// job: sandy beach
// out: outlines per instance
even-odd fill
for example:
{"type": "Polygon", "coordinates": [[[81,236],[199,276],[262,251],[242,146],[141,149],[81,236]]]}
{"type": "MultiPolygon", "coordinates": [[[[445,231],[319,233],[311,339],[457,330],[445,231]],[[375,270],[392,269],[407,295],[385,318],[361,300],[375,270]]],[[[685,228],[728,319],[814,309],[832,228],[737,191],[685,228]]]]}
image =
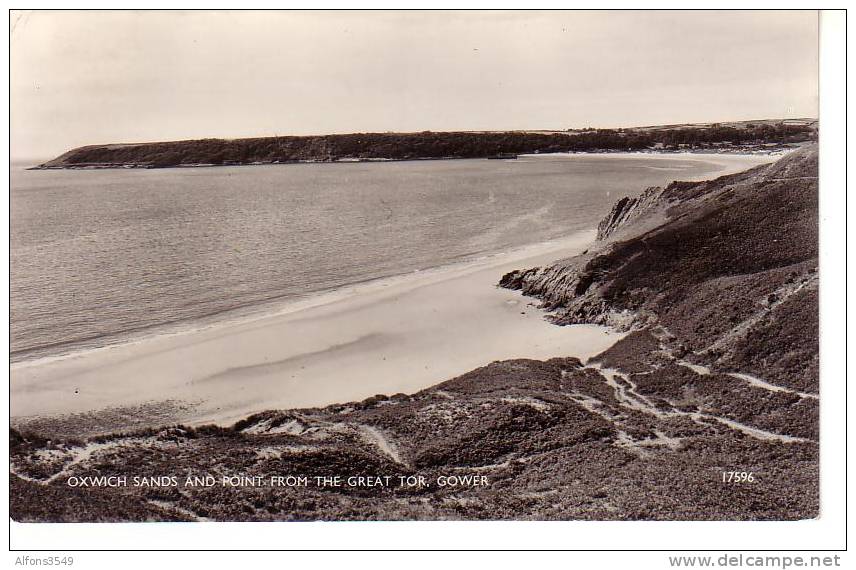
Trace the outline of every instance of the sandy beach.
{"type": "MultiPolygon", "coordinates": [[[[559,327],[549,323],[533,301],[517,293],[495,287],[503,274],[514,269],[541,265],[584,251],[596,237],[594,230],[556,240],[429,270],[378,280],[286,303],[271,314],[240,321],[226,321],[195,330],[158,336],[64,356],[16,363],[10,368],[12,421],[105,411],[116,417],[134,418],[134,423],[178,421],[193,424],[212,422],[225,424],[262,410],[310,407],[360,400],[378,394],[413,393],[496,360],[516,358],[546,359],[563,355],[585,359],[610,347],[622,335],[594,325],[559,327]]],[[[696,155],[691,158],[713,162],[722,175],[774,160],[772,156],[696,155]]]]}
{"type": "Polygon", "coordinates": [[[677,179],[684,181],[701,181],[739,172],[764,164],[772,163],[797,149],[789,149],[763,153],[747,153],[725,152],[718,153],[681,151],[668,152],[650,151],[618,152],[598,153],[592,152],[521,154],[517,160],[524,161],[564,158],[571,160],[607,160],[617,158],[642,158],[655,161],[673,161],[677,159],[685,161],[709,164],[716,167],[715,171],[706,174],[695,176],[682,174],[683,168],[665,167],[649,165],[647,168],[670,171],[674,171],[677,179]]]}
{"type": "Polygon", "coordinates": [[[61,358],[14,365],[11,372],[11,417],[50,416],[136,406],[167,401],[181,402],[186,410],[176,419],[190,423],[214,422],[227,423],[259,410],[317,406],[363,399],[376,394],[412,393],[498,359],[567,356],[586,358],[604,350],[622,336],[598,326],[559,327],[549,323],[533,302],[517,293],[495,287],[502,274],[518,267],[538,265],[583,251],[594,237],[594,232],[585,232],[568,238],[474,261],[361,285],[282,308],[279,314],[242,323],[230,324],[189,333],[163,336],[61,358]]]}

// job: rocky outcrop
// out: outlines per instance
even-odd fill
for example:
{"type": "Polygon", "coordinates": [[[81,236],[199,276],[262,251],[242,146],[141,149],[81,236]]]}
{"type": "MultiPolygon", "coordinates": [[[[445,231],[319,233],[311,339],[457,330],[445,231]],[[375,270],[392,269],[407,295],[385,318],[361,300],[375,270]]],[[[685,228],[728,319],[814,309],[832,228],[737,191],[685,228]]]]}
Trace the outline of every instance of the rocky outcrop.
{"type": "Polygon", "coordinates": [[[611,211],[598,225],[597,239],[603,241],[616,232],[619,228],[644,215],[659,204],[659,200],[665,190],[660,187],[650,187],[637,197],[625,197],[616,202],[611,211]]]}

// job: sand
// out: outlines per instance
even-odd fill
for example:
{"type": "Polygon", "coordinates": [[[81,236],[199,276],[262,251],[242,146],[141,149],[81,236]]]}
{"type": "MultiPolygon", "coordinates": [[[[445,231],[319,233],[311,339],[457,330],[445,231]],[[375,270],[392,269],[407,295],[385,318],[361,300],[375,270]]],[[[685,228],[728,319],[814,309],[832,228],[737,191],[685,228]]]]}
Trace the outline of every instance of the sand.
{"type": "Polygon", "coordinates": [[[642,151],[598,153],[557,153],[521,154],[517,160],[521,161],[551,159],[562,157],[571,160],[590,160],[624,158],[643,158],[647,161],[676,161],[676,160],[707,163],[717,169],[713,171],[695,176],[689,176],[683,173],[684,169],[678,166],[657,166],[649,164],[646,168],[675,172],[675,180],[688,181],[702,181],[747,170],[756,166],[773,162],[798,149],[796,148],[749,154],[726,152],[717,153],[684,151],[672,152],[642,151]]]}
{"type": "Polygon", "coordinates": [[[503,274],[513,269],[540,265],[581,252],[594,238],[594,232],[585,232],[570,237],[474,261],[365,284],[283,307],[277,314],[247,322],[226,324],[193,332],[151,338],[134,343],[99,349],[68,357],[17,364],[11,370],[11,417],[60,415],[116,408],[128,408],[151,402],[180,401],[189,406],[178,420],[188,423],[229,423],[259,410],[317,406],[359,400],[378,394],[413,393],[496,360],[515,358],[544,359],[559,356],[574,356],[585,359],[606,349],[623,336],[605,328],[591,325],[561,327],[550,324],[533,300],[495,286],[503,274]]]}

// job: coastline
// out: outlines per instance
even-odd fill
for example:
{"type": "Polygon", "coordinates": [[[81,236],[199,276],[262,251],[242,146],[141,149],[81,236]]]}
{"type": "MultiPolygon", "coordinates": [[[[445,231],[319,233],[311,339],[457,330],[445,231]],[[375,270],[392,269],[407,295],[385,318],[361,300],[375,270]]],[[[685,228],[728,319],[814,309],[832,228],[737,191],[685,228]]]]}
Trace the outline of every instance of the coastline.
{"type": "Polygon", "coordinates": [[[807,150],[776,164],[697,183],[670,184],[663,195],[674,214],[653,229],[635,219],[628,222],[629,238],[610,247],[585,248],[593,232],[400,280],[326,304],[210,334],[192,334],[129,355],[95,369],[102,376],[85,387],[86,370],[76,373],[74,397],[63,378],[53,384],[37,373],[31,386],[44,404],[83,404],[92,389],[115,401],[132,401],[143,393],[168,397],[138,406],[36,418],[12,418],[10,478],[15,486],[15,519],[20,521],[498,519],[511,517],[544,520],[807,520],[819,513],[817,352],[816,348],[817,268],[812,204],[816,191],[816,151],[807,150]],[[277,472],[416,475],[428,483],[416,489],[382,488],[370,493],[307,486],[251,488],[251,503],[177,479],[169,491],[131,486],[123,490],[65,489],[63,480],[85,480],[91,472],[125,474],[143,466],[157,474],[212,473],[227,476],[277,472]],[[722,466],[748,466],[756,476],[748,496],[722,492],[722,466]],[[752,240],[756,236],[796,235],[795,241],[779,246],[792,256],[765,268],[770,240],[752,240]],[[627,325],[599,318],[606,313],[624,317],[649,316],[624,335],[591,323],[627,325]],[[474,488],[445,488],[440,481],[451,473],[486,481],[474,488]],[[515,267],[515,290],[495,288],[497,275],[515,267]],[[209,398],[198,403],[180,399],[181,390],[209,398]],[[608,296],[614,284],[632,288],[627,296],[608,296]],[[550,306],[554,327],[534,304],[550,306]],[[111,378],[133,379],[131,386],[114,386],[111,378]],[[446,359],[468,370],[455,376],[446,359]],[[425,380],[426,389],[416,385],[395,391],[413,380],[425,380]],[[299,403],[308,387],[315,404],[299,403]],[[487,364],[464,358],[500,356],[487,364]],[[735,259],[745,260],[740,274],[733,275],[735,259]],[[678,302],[665,298],[664,289],[676,290],[678,302]],[[204,376],[181,379],[181,369],[204,376]],[[336,402],[319,404],[319,393],[336,402]],[[81,512],[76,504],[99,505],[81,512]],[[744,293],[735,302],[735,284],[744,293]],[[711,208],[724,217],[711,219],[711,208]]]}
{"type": "Polygon", "coordinates": [[[11,415],[14,423],[25,418],[94,413],[100,410],[130,409],[165,401],[180,402],[182,411],[172,419],[191,424],[228,423],[264,409],[311,407],[362,399],[377,394],[412,393],[496,360],[511,358],[547,358],[570,355],[585,359],[604,350],[624,336],[599,326],[557,327],[544,319],[545,313],[519,294],[495,287],[503,273],[520,265],[546,263],[581,252],[592,242],[595,233],[589,230],[564,239],[422,272],[375,281],[289,305],[271,315],[170,335],[162,335],[58,358],[16,363],[11,370],[11,415]]]}
{"type": "MultiPolygon", "coordinates": [[[[136,343],[156,337],[188,334],[211,328],[221,328],[328,302],[344,295],[356,294],[376,282],[383,284],[388,280],[411,279],[425,273],[494,256],[517,255],[530,249],[542,247],[542,242],[523,245],[509,245],[499,250],[474,251],[445,261],[440,265],[424,267],[404,272],[393,272],[328,287],[286,294],[250,304],[238,305],[213,312],[114,333],[98,341],[101,346],[86,342],[73,342],[46,350],[39,346],[21,349],[11,354],[12,368],[24,367],[32,364],[67,358],[91,351],[108,350],[120,345],[136,343]]],[[[639,164],[641,168],[673,171],[668,175],[683,181],[695,181],[738,172],[776,160],[776,155],[738,154],[711,154],[683,153],[679,158],[709,165],[712,170],[689,177],[682,168],[661,168],[655,165],[639,164]]],[[[628,152],[607,153],[562,153],[530,155],[521,155],[520,163],[544,160],[606,160],[612,158],[641,158],[647,161],[670,160],[679,155],[628,152]]],[[[561,233],[545,238],[554,241],[567,237],[561,233]]],[[[590,225],[594,229],[596,220],[590,225]]]]}
{"type": "MultiPolygon", "coordinates": [[[[242,162],[218,163],[192,163],[167,166],[159,166],[141,163],[122,163],[67,165],[49,165],[45,163],[24,168],[32,171],[49,170],[105,170],[166,169],[234,167],[239,166],[270,166],[300,164],[341,164],[407,162],[455,160],[491,160],[493,157],[474,157],[448,156],[444,157],[381,158],[340,158],[332,160],[312,159],[242,162]]],[[[772,161],[800,148],[800,144],[792,147],[770,149],[738,148],[713,150],[708,148],[672,150],[658,149],[649,149],[634,151],[608,150],[563,152],[521,153],[516,156],[525,158],[565,156],[569,157],[584,156],[603,156],[607,157],[636,156],[674,158],[675,156],[701,159],[715,157],[737,156],[754,157],[767,157],[772,161]]]]}

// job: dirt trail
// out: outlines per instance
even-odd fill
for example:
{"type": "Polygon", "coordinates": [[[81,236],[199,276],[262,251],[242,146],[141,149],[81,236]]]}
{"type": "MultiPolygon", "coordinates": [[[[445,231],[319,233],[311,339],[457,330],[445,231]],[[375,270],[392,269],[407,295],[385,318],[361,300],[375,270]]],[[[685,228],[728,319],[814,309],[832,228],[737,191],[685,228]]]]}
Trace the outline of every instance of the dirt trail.
{"type": "Polygon", "coordinates": [[[773,392],[782,392],[796,395],[802,398],[807,398],[817,400],[820,397],[816,394],[802,392],[770,383],[760,378],[749,374],[735,372],[726,373],[727,376],[742,380],[753,386],[758,387],[773,392]]]}
{"type": "Polygon", "coordinates": [[[377,429],[371,426],[360,424],[359,429],[360,433],[367,442],[375,446],[395,462],[404,465],[408,465],[401,457],[396,445],[377,429]]]}
{"type": "MultiPolygon", "coordinates": [[[[763,441],[774,441],[782,443],[808,442],[812,440],[777,433],[759,429],[710,412],[686,412],[673,407],[669,410],[663,410],[659,408],[649,399],[643,395],[638,393],[636,384],[632,382],[629,375],[612,368],[605,368],[599,363],[593,363],[585,367],[597,371],[614,391],[619,404],[627,408],[638,411],[661,418],[684,417],[688,418],[700,425],[709,426],[709,422],[715,422],[754,438],[763,441]]],[[[594,398],[589,398],[587,403],[590,407],[594,398]]]]}

